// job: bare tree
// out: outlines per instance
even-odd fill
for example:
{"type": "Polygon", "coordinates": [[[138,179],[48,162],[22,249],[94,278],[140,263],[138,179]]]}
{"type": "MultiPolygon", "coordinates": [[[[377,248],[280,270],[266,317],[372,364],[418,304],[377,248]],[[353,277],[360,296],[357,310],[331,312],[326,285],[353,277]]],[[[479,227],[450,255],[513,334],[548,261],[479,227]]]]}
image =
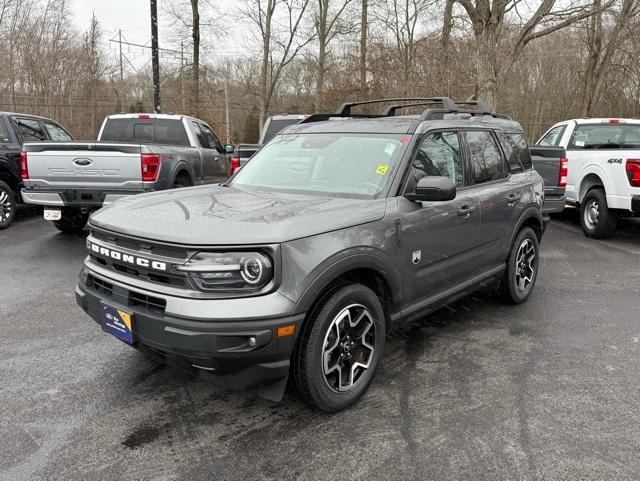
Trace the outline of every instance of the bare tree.
{"type": "Polygon", "coordinates": [[[359,69],[360,83],[360,87],[363,92],[367,92],[367,49],[368,27],[368,8],[369,0],[361,0],[362,2],[361,12],[360,35],[359,69]]]}
{"type": "Polygon", "coordinates": [[[317,0],[317,11],[315,17],[315,29],[318,41],[318,50],[316,80],[316,94],[314,106],[316,111],[320,111],[323,107],[324,97],[325,75],[327,67],[327,59],[329,43],[339,35],[347,32],[348,30],[342,21],[342,17],[352,0],[317,0]]]}
{"type": "Polygon", "coordinates": [[[587,28],[588,63],[585,75],[582,102],[582,114],[589,117],[592,113],[594,101],[598,99],[605,76],[608,71],[617,49],[618,49],[630,33],[628,29],[629,23],[640,11],[640,2],[636,0],[623,0],[622,4],[619,9],[613,9],[609,12],[602,11],[602,0],[593,0],[593,9],[599,12],[590,18],[587,28]],[[612,25],[607,29],[603,24],[603,18],[607,13],[611,13],[612,19],[612,25]]]}
{"type": "Polygon", "coordinates": [[[305,35],[303,31],[303,19],[309,5],[310,0],[247,0],[244,10],[244,15],[259,29],[261,44],[261,67],[259,84],[260,114],[260,129],[264,124],[273,96],[283,71],[300,52],[307,45],[314,39],[312,34],[305,35]]]}
{"type": "MultiPolygon", "coordinates": [[[[509,30],[505,26],[507,15],[512,13],[518,17],[518,6],[524,7],[524,0],[452,0],[461,5],[472,26],[475,42],[474,63],[476,75],[476,96],[495,106],[498,104],[501,80],[506,76],[529,43],[534,40],[551,34],[574,24],[579,21],[590,17],[599,11],[610,6],[615,0],[610,0],[599,9],[590,8],[581,0],[572,0],[569,4],[563,3],[556,9],[556,0],[543,0],[526,21],[521,24],[516,31],[504,57],[499,58],[499,50],[505,32],[509,30]]],[[[443,43],[447,47],[451,30],[445,27],[451,20],[450,14],[445,20],[443,43]]]]}

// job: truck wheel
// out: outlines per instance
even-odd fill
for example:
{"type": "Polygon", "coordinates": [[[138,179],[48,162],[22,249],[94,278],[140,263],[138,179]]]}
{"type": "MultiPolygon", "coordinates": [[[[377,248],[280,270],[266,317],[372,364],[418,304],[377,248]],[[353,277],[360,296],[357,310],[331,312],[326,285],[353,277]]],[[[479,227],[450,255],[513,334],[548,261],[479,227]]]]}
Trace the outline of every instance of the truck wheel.
{"type": "Polygon", "coordinates": [[[360,284],[350,284],[335,291],[327,298],[305,323],[294,351],[292,371],[295,385],[300,396],[304,402],[314,407],[327,412],[337,412],[355,403],[369,387],[383,353],[385,341],[385,323],[384,312],[380,301],[373,291],[360,284]]]}
{"type": "Polygon", "coordinates": [[[62,218],[58,221],[53,221],[54,226],[63,233],[72,234],[78,234],[82,233],[87,223],[89,217],[89,213],[83,213],[76,209],[66,208],[62,210],[62,218]]]}
{"type": "Polygon", "coordinates": [[[618,218],[616,214],[608,207],[605,193],[603,189],[593,189],[588,191],[581,203],[580,210],[580,217],[581,225],[586,236],[593,238],[608,238],[614,235],[616,230],[618,218]]]}
{"type": "Polygon", "coordinates": [[[16,203],[15,196],[12,189],[4,182],[0,181],[0,230],[5,229],[11,224],[15,216],[16,208],[16,203]]]}
{"type": "Polygon", "coordinates": [[[501,297],[506,301],[511,303],[518,304],[526,301],[530,294],[537,278],[539,262],[539,246],[538,239],[534,231],[529,227],[525,227],[519,232],[514,241],[508,260],[507,269],[504,276],[500,282],[499,288],[501,297]]]}

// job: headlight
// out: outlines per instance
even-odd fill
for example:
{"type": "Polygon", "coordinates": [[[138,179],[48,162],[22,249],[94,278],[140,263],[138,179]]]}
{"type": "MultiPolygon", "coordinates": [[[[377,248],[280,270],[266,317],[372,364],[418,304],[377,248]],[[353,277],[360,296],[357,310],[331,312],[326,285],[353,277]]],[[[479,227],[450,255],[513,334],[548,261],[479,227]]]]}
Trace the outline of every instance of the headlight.
{"type": "Polygon", "coordinates": [[[201,252],[192,257],[186,264],[176,267],[176,269],[189,275],[199,289],[205,291],[232,291],[251,292],[260,290],[268,284],[273,278],[273,264],[268,256],[257,252],[238,252],[216,253],[201,252]]]}

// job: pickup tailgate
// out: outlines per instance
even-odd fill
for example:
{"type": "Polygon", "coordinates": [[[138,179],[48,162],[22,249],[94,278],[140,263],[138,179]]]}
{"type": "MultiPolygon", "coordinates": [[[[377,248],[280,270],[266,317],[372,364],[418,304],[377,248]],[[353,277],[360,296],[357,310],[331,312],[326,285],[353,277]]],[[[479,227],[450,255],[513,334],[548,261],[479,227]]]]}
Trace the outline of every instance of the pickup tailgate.
{"type": "Polygon", "coordinates": [[[565,199],[565,186],[559,186],[561,164],[562,166],[562,160],[566,160],[566,153],[564,147],[530,146],[530,152],[534,169],[540,174],[544,181],[545,187],[545,201],[543,207],[543,213],[553,213],[560,212],[564,209],[565,199]]]}
{"type": "Polygon", "coordinates": [[[26,188],[59,189],[81,189],[115,191],[143,191],[140,155],[142,146],[135,144],[103,143],[26,143],[23,148],[27,155],[29,178],[25,183],[26,188]]]}

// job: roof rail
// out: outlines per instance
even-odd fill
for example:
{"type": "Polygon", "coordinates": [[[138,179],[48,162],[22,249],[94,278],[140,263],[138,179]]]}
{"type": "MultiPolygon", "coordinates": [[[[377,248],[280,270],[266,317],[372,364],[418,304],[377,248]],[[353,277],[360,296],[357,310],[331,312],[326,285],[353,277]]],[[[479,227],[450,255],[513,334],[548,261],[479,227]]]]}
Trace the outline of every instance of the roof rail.
{"type": "Polygon", "coordinates": [[[415,98],[399,98],[377,99],[365,101],[351,102],[342,104],[336,113],[336,116],[351,116],[351,108],[355,106],[380,103],[395,102],[399,102],[422,101],[436,103],[441,103],[445,109],[455,109],[456,105],[449,97],[417,97],[415,98]]]}
{"type": "Polygon", "coordinates": [[[384,112],[383,116],[395,116],[398,109],[409,107],[421,106],[426,105],[432,105],[442,103],[438,101],[424,100],[426,101],[401,104],[396,104],[389,106],[385,112],[384,112]]]}
{"type": "Polygon", "coordinates": [[[424,111],[420,117],[420,121],[433,120],[442,120],[446,114],[466,114],[472,116],[484,116],[484,115],[502,119],[510,119],[510,117],[506,115],[489,111],[491,110],[477,110],[456,108],[454,109],[428,109],[424,111]]]}

